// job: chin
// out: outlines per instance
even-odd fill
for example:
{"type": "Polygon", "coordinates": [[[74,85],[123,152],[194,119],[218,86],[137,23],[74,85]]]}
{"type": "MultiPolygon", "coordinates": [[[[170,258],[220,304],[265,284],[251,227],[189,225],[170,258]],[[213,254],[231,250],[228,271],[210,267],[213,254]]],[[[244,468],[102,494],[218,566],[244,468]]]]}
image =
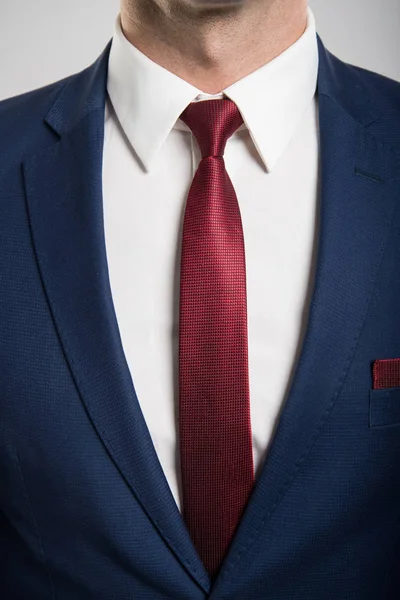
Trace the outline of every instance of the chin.
{"type": "Polygon", "coordinates": [[[194,5],[208,7],[217,6],[215,7],[231,6],[237,4],[241,4],[246,0],[188,0],[188,2],[194,5]]]}

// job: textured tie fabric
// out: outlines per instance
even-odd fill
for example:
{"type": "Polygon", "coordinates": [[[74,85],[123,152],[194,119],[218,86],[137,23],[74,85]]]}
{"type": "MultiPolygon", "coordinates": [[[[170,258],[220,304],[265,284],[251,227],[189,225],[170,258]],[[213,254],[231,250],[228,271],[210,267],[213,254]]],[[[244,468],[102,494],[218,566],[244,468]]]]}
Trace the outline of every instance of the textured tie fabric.
{"type": "Polygon", "coordinates": [[[226,170],[223,155],[227,140],[243,122],[237,107],[229,98],[191,102],[179,118],[190,128],[198,143],[202,157],[192,182],[187,199],[183,224],[180,287],[179,344],[179,430],[182,488],[182,508],[183,518],[199,555],[212,579],[217,574],[249,497],[254,483],[249,390],[245,253],[240,209],[232,183],[226,170]]]}

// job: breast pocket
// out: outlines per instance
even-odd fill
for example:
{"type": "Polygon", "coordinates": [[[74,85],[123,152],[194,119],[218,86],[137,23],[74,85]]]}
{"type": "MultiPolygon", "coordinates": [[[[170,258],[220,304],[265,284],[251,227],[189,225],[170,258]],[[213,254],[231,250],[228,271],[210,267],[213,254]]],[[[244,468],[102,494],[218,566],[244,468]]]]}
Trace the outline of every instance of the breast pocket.
{"type": "Polygon", "coordinates": [[[376,389],[370,389],[369,394],[369,399],[370,403],[369,408],[369,421],[370,427],[384,427],[397,425],[400,426],[400,386],[396,387],[376,389]]]}

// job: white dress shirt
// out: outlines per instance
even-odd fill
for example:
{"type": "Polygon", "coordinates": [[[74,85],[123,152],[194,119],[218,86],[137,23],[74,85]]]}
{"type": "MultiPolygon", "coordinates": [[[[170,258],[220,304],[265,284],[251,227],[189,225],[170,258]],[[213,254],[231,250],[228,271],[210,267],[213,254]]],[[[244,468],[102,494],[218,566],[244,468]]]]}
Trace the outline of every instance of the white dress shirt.
{"type": "Polygon", "coordinates": [[[307,27],[299,39],[276,58],[215,95],[205,93],[151,60],[126,39],[121,28],[120,13],[116,20],[109,60],[103,162],[104,227],[111,289],[123,347],[141,409],[161,465],[179,509],[181,505],[178,427],[178,348],[180,245],[186,198],[201,157],[197,141],[179,116],[190,102],[228,96],[239,107],[244,123],[227,141],[224,157],[226,168],[237,194],[242,220],[245,244],[247,291],[250,395],[253,454],[256,478],[264,460],[291,381],[301,345],[308,313],[309,296],[313,282],[314,244],[317,237],[317,201],[319,193],[319,147],[317,94],[318,52],[314,15],[308,7],[307,27]]]}

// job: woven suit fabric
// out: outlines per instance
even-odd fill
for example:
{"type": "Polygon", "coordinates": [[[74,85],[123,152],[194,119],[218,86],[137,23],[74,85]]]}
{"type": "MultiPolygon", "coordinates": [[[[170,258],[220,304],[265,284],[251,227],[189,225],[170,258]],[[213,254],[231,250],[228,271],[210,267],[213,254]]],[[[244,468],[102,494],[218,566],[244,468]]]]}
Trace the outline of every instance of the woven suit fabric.
{"type": "Polygon", "coordinates": [[[179,331],[179,430],[182,490],[182,515],[197,551],[211,577],[216,575],[232,539],[252,489],[254,481],[250,412],[248,356],[246,280],[244,238],[240,210],[236,194],[226,169],[223,156],[227,140],[243,122],[236,104],[229,98],[192,102],[179,117],[190,128],[198,143],[202,157],[188,193],[183,223],[180,286],[179,331]]]}

